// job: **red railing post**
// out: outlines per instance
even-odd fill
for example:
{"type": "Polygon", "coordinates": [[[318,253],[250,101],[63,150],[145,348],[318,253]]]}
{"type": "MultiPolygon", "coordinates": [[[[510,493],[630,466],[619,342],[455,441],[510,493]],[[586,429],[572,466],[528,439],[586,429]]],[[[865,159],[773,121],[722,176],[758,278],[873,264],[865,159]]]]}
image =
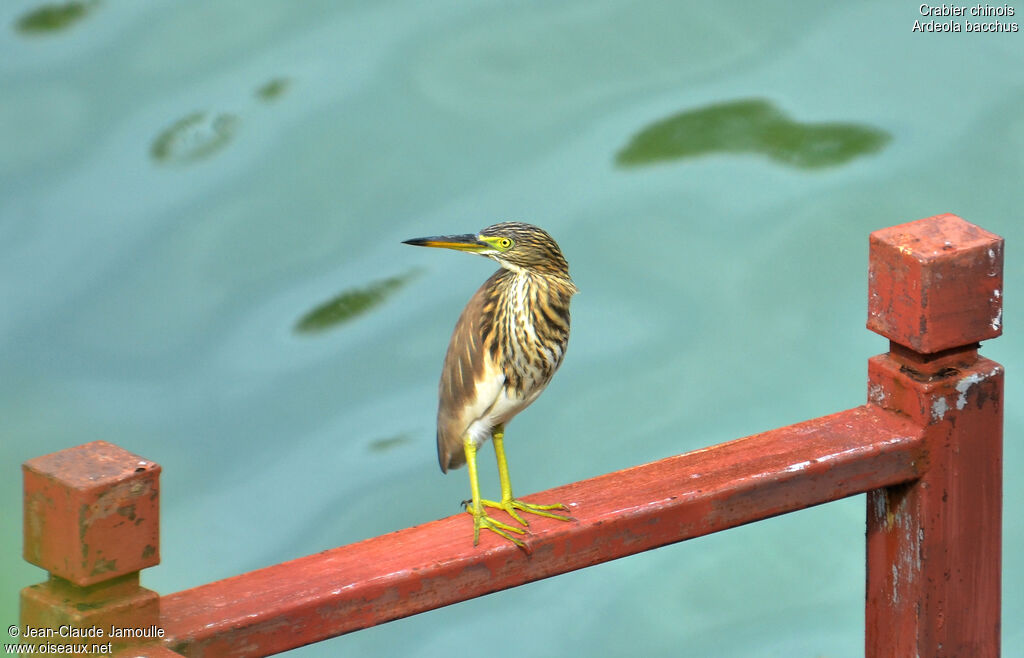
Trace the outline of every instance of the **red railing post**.
{"type": "Polygon", "coordinates": [[[50,572],[48,581],[21,590],[21,641],[52,645],[93,645],[89,653],[109,652],[120,645],[137,644],[159,632],[159,594],[139,585],[139,570],[159,563],[159,465],[106,442],[97,441],[33,459],[23,464],[24,502],[24,559],[50,572]]]}
{"type": "Polygon", "coordinates": [[[869,492],[867,515],[866,655],[870,658],[901,656],[948,656],[995,657],[1000,651],[1002,424],[1003,369],[998,364],[978,356],[978,342],[1001,334],[1003,239],[949,213],[878,231],[870,235],[869,328],[891,340],[890,353],[869,360],[869,404],[899,413],[924,429],[926,469],[918,480],[869,492]]]}

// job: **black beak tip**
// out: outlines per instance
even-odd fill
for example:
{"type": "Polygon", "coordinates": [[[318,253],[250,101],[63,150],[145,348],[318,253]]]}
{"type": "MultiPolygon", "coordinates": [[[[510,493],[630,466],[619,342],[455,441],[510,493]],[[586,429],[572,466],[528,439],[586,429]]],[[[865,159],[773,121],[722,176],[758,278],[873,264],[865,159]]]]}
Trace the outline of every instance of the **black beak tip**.
{"type": "Polygon", "coordinates": [[[443,247],[458,248],[457,245],[481,245],[476,234],[465,234],[463,235],[450,235],[415,238],[404,240],[403,244],[418,246],[443,247]]]}

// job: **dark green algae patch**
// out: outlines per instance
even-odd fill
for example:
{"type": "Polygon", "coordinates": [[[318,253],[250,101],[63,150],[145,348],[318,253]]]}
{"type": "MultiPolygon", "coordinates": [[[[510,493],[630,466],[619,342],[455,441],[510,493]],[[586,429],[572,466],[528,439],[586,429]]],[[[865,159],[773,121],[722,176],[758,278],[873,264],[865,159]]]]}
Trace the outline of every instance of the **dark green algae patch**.
{"type": "Polygon", "coordinates": [[[375,281],[364,286],[347,290],[307,312],[295,325],[294,332],[307,334],[318,333],[348,322],[364,314],[383,303],[391,296],[406,285],[420,274],[420,270],[415,269],[400,275],[375,281]]]}
{"type": "Polygon", "coordinates": [[[384,453],[407,444],[412,443],[412,439],[408,435],[402,434],[391,437],[381,438],[371,441],[368,445],[369,452],[380,453],[384,453]]]}
{"type": "Polygon", "coordinates": [[[239,121],[237,116],[227,113],[213,114],[201,111],[189,114],[174,122],[158,134],[150,148],[150,156],[159,163],[174,164],[187,164],[205,159],[223,149],[233,140],[239,121]]]}
{"type": "Polygon", "coordinates": [[[892,138],[887,132],[870,126],[852,123],[803,123],[789,118],[768,101],[760,99],[747,99],[708,106],[676,114],[647,126],[634,136],[629,143],[616,154],[615,161],[620,166],[629,167],[653,164],[717,153],[760,153],[788,166],[806,169],[814,169],[835,166],[881,150],[892,138]]]}
{"type": "Polygon", "coordinates": [[[23,14],[14,22],[14,29],[19,33],[27,35],[42,35],[61,31],[69,28],[83,19],[99,4],[97,0],[85,1],[78,0],[59,4],[46,4],[23,14]]]}
{"type": "Polygon", "coordinates": [[[271,102],[279,99],[287,92],[291,84],[289,78],[279,77],[269,80],[265,83],[257,88],[254,93],[257,99],[264,102],[271,102]]]}

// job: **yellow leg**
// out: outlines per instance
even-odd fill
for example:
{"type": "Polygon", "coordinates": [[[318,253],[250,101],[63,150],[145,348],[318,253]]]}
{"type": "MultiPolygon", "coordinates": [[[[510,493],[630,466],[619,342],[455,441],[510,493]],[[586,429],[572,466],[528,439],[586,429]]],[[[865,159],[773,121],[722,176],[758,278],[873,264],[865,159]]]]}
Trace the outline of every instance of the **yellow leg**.
{"type": "Polygon", "coordinates": [[[506,458],[503,445],[503,438],[504,430],[503,426],[499,426],[494,429],[492,438],[496,455],[502,496],[500,502],[485,500],[480,501],[482,505],[502,509],[518,522],[525,526],[530,525],[517,512],[517,510],[545,517],[566,521],[572,520],[568,516],[556,514],[547,511],[556,509],[568,511],[567,507],[562,504],[556,504],[542,505],[523,502],[513,497],[506,458]]]}
{"type": "Polygon", "coordinates": [[[478,545],[480,529],[485,527],[522,548],[526,548],[524,543],[508,533],[525,534],[525,530],[496,521],[484,512],[479,491],[478,475],[476,459],[477,449],[471,439],[467,437],[464,441],[464,449],[470,481],[472,498],[469,505],[466,509],[474,518],[474,546],[478,545]]]}

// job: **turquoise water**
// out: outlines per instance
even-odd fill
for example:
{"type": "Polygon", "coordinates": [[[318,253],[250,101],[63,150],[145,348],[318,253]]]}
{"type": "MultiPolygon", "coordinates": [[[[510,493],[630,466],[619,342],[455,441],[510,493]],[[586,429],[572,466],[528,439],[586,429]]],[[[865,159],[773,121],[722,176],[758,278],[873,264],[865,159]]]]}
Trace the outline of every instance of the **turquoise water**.
{"type": "MultiPolygon", "coordinates": [[[[406,237],[474,231],[501,219],[540,223],[559,240],[581,293],[573,301],[573,334],[566,363],[542,398],[509,426],[507,448],[517,491],[531,492],[858,405],[865,399],[866,359],[888,345],[865,329],[867,233],[885,226],[951,211],[1007,238],[1005,336],[983,346],[983,354],[1007,365],[1004,653],[1024,656],[1024,528],[1019,357],[1021,209],[1024,204],[1024,46],[1021,34],[913,34],[918,3],[749,3],[255,2],[87,2],[72,10],[39,14],[40,2],[9,0],[0,6],[0,449],[7,476],[0,478],[0,621],[16,619],[16,590],[45,576],[20,560],[20,462],[93,439],[109,440],[163,465],[162,564],[143,574],[144,585],[166,593],[455,513],[467,490],[464,471],[440,475],[433,452],[436,382],[448,335],[462,305],[494,266],[481,258],[404,247],[406,237]]],[[[856,656],[862,654],[864,500],[858,497],[471,601],[299,650],[298,655],[447,655],[856,656]]],[[[483,488],[497,486],[487,457],[483,488]]]]}

